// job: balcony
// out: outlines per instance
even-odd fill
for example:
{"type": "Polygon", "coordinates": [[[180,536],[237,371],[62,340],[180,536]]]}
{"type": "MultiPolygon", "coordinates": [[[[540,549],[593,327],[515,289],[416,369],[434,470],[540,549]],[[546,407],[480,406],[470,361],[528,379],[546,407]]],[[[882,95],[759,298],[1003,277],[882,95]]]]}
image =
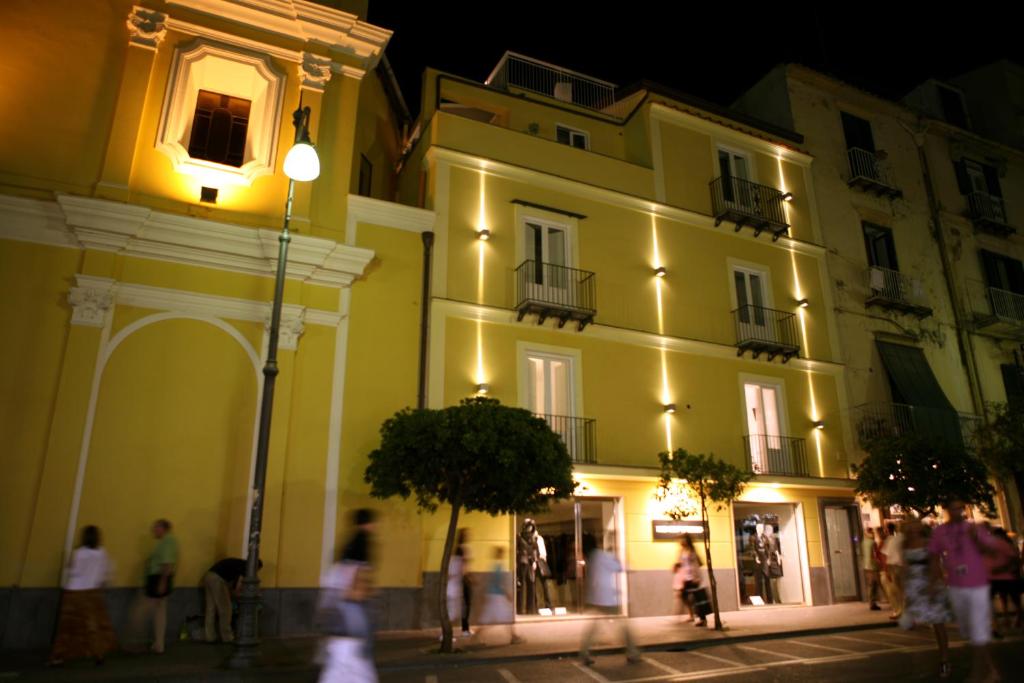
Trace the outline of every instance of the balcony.
{"type": "Polygon", "coordinates": [[[915,278],[911,278],[897,271],[873,265],[864,273],[869,294],[865,302],[865,306],[877,306],[881,308],[909,313],[921,318],[932,316],[933,310],[928,306],[921,281],[915,278]]]}
{"type": "Polygon", "coordinates": [[[1004,200],[1000,197],[992,195],[986,192],[975,191],[967,194],[968,204],[968,215],[972,221],[976,231],[1005,237],[1015,233],[1016,229],[1009,224],[1004,200]]]}
{"type": "Polygon", "coordinates": [[[902,191],[896,188],[891,180],[888,165],[884,159],[884,153],[875,152],[855,147],[847,149],[850,173],[848,182],[849,186],[892,199],[902,197],[902,191]]]}
{"type": "Polygon", "coordinates": [[[617,85],[523,55],[506,51],[485,82],[487,86],[508,92],[523,91],[544,96],[572,105],[621,119],[627,115],[632,102],[616,98],[617,85]]]}
{"type": "Polygon", "coordinates": [[[969,290],[977,329],[991,333],[1005,335],[1018,339],[1024,339],[1024,295],[1019,294],[999,288],[977,285],[969,290]],[[975,294],[981,287],[982,295],[975,294]]]}
{"type": "Polygon", "coordinates": [[[765,353],[770,361],[780,355],[783,363],[798,355],[800,347],[797,330],[797,319],[795,314],[752,305],[744,305],[733,311],[736,333],[737,356],[742,356],[744,352],[751,351],[754,359],[758,358],[761,353],[765,353]]]}
{"type": "Polygon", "coordinates": [[[982,421],[979,416],[934,408],[897,403],[873,402],[857,406],[851,411],[859,442],[862,448],[876,438],[894,438],[909,434],[921,434],[937,436],[946,440],[954,440],[958,438],[965,447],[970,448],[975,431],[982,421]]]}
{"type": "Polygon", "coordinates": [[[756,434],[743,437],[748,470],[757,475],[775,475],[805,477],[811,476],[809,472],[804,438],[756,434]]]}
{"type": "Polygon", "coordinates": [[[526,315],[534,314],[538,316],[538,324],[542,325],[550,318],[557,319],[559,329],[571,320],[576,322],[578,331],[582,331],[588,324],[592,323],[596,312],[596,279],[594,273],[558,265],[526,260],[515,269],[517,319],[521,322],[526,315]]]}
{"type": "Polygon", "coordinates": [[[713,211],[716,227],[724,221],[734,222],[737,233],[745,226],[753,227],[755,236],[766,230],[772,233],[774,241],[788,232],[789,225],[786,221],[784,194],[777,189],[745,180],[723,176],[714,179],[710,184],[713,211]]]}
{"type": "Polygon", "coordinates": [[[574,463],[583,464],[593,464],[597,463],[596,452],[596,419],[584,418],[536,413],[535,415],[547,422],[552,431],[559,435],[565,445],[574,463]]]}

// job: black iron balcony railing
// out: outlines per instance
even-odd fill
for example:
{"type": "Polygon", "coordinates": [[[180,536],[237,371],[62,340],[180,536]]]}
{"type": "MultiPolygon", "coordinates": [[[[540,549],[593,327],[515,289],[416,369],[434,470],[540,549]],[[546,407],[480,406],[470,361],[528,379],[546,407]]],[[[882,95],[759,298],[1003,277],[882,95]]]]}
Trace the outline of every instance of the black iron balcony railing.
{"type": "Polygon", "coordinates": [[[1003,198],[980,191],[975,191],[967,194],[969,215],[973,222],[976,230],[1002,236],[1007,236],[1016,232],[1015,228],[1010,225],[1008,221],[1005,203],[1003,198]]]}
{"type": "Polygon", "coordinates": [[[733,311],[736,333],[737,355],[741,355],[746,351],[751,351],[755,359],[762,353],[767,354],[769,361],[780,355],[784,363],[799,353],[800,346],[797,328],[797,318],[795,314],[752,305],[744,305],[733,311]]]}
{"type": "Polygon", "coordinates": [[[1024,296],[1001,288],[988,287],[988,298],[993,316],[1001,321],[1024,325],[1024,296]]]}
{"type": "Polygon", "coordinates": [[[553,432],[559,435],[565,444],[574,463],[592,464],[597,462],[596,451],[596,419],[546,414],[539,413],[535,415],[545,420],[553,432]]]}
{"type": "Polygon", "coordinates": [[[957,439],[967,448],[972,447],[974,434],[982,420],[978,415],[899,403],[871,402],[854,407],[851,411],[859,442],[862,447],[866,447],[871,441],[877,438],[897,437],[912,434],[932,435],[955,443],[957,439]]]}
{"type": "Polygon", "coordinates": [[[744,226],[754,227],[755,237],[765,230],[771,231],[774,241],[789,230],[786,218],[784,194],[778,189],[737,178],[722,176],[711,181],[712,206],[716,227],[724,221],[734,222],[737,233],[744,226]]]}
{"type": "Polygon", "coordinates": [[[576,321],[580,330],[593,321],[596,311],[596,284],[595,273],[548,263],[540,263],[534,260],[526,260],[516,268],[516,308],[520,322],[527,314],[538,314],[538,324],[543,324],[549,317],[559,320],[558,327],[562,327],[570,320],[576,321]]]}
{"type": "Polygon", "coordinates": [[[774,435],[752,434],[743,437],[746,456],[749,471],[761,475],[768,474],[806,477],[811,476],[808,467],[805,443],[803,438],[774,435]]]}
{"type": "Polygon", "coordinates": [[[869,293],[865,304],[912,313],[920,317],[926,317],[932,315],[932,310],[928,305],[922,283],[919,279],[909,277],[897,271],[877,266],[867,268],[866,279],[869,293]]]}
{"type": "Polygon", "coordinates": [[[896,188],[890,174],[888,165],[880,153],[871,151],[856,147],[852,147],[847,150],[850,173],[848,184],[852,187],[856,187],[865,191],[873,192],[879,195],[894,198],[902,196],[902,192],[896,188]]]}

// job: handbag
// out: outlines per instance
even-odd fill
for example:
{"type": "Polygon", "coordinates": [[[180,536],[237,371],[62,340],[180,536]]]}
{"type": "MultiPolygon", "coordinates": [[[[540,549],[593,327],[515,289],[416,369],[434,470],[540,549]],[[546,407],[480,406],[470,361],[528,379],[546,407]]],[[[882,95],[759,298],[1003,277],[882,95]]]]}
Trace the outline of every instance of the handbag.
{"type": "Polygon", "coordinates": [[[546,579],[551,577],[551,572],[549,566],[547,562],[544,558],[537,558],[537,569],[539,574],[542,579],[546,579]]]}
{"type": "Polygon", "coordinates": [[[700,618],[704,618],[712,612],[712,608],[706,588],[698,587],[690,590],[690,596],[694,611],[700,618]]]}

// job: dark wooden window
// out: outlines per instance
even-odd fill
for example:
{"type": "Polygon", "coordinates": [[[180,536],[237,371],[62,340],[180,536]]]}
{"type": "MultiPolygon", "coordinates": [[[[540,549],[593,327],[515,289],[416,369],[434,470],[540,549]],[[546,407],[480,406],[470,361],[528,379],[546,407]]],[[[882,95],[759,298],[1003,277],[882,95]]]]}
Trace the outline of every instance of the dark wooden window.
{"type": "Polygon", "coordinates": [[[581,149],[588,149],[586,133],[562,126],[556,126],[556,138],[557,142],[581,149]]]}
{"type": "Polygon", "coordinates": [[[960,93],[950,88],[941,85],[937,87],[940,103],[945,120],[951,124],[965,129],[969,128],[965,109],[963,99],[960,93]]]}
{"type": "Polygon", "coordinates": [[[360,155],[360,160],[358,192],[360,196],[370,197],[372,188],[373,165],[365,155],[360,155]]]}
{"type": "Polygon", "coordinates": [[[841,112],[841,118],[847,149],[857,148],[874,153],[875,149],[870,122],[861,118],[845,112],[841,112]]]}
{"type": "Polygon", "coordinates": [[[869,265],[898,271],[898,265],[893,234],[891,229],[869,223],[863,223],[863,230],[868,261],[869,265]]]}
{"type": "Polygon", "coordinates": [[[985,250],[979,250],[983,270],[987,286],[1019,294],[1024,295],[1024,266],[1020,260],[985,250]]]}
{"type": "Polygon", "coordinates": [[[251,104],[248,100],[203,90],[199,90],[188,149],[190,157],[232,166],[239,167],[243,164],[251,104]]]}

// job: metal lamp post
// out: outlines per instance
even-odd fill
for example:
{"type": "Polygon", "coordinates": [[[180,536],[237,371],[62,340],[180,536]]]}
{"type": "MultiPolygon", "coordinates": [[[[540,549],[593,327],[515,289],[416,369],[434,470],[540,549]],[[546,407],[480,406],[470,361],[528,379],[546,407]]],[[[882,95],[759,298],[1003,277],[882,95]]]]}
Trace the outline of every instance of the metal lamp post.
{"type": "Polygon", "coordinates": [[[279,238],[279,248],[266,363],[263,369],[264,381],[261,404],[255,468],[252,485],[252,497],[245,577],[242,581],[242,590],[239,599],[238,622],[234,652],[229,663],[232,667],[245,668],[255,664],[259,653],[258,619],[261,602],[258,573],[261,527],[275,382],[278,373],[277,358],[279,332],[288,248],[290,242],[289,225],[292,209],[295,181],[312,181],[319,176],[319,161],[309,136],[310,107],[301,107],[294,112],[295,143],[284,160],[283,170],[289,178],[283,228],[279,238]]]}

